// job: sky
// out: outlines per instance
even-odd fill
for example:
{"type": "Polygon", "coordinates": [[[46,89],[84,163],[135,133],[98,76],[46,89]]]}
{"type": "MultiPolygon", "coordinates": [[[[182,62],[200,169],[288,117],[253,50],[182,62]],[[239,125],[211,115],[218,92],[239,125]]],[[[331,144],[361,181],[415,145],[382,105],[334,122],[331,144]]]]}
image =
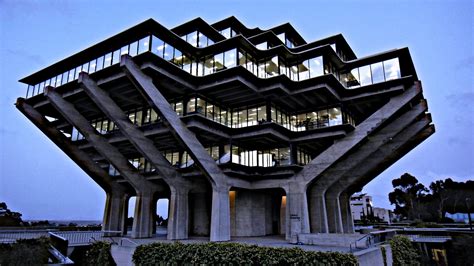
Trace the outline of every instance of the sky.
{"type": "MultiPolygon", "coordinates": [[[[25,96],[27,86],[17,81],[22,78],[122,31],[149,18],[153,18],[166,27],[171,28],[199,16],[210,24],[233,15],[249,27],[269,28],[289,21],[308,42],[317,40],[335,34],[342,33],[359,58],[396,48],[409,47],[437,132],[369,183],[363,190],[373,196],[374,206],[391,208],[387,195],[392,189],[391,180],[407,172],[417,177],[419,181],[428,186],[430,182],[450,177],[457,181],[474,180],[474,88],[473,84],[474,52],[473,44],[474,14],[473,1],[260,1],[232,0],[210,1],[96,1],[89,0],[67,1],[50,1],[0,0],[0,202],[5,201],[11,210],[21,212],[24,219],[77,220],[102,220],[106,194],[72,161],[14,107],[16,98],[25,96]]],[[[158,213],[164,213],[165,204],[159,204],[158,213]]]]}

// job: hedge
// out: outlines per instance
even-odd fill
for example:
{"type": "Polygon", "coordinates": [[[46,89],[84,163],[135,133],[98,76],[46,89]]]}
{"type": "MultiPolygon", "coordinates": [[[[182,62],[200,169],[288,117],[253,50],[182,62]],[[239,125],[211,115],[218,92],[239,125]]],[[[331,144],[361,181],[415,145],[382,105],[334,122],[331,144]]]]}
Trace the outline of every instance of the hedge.
{"type": "Polygon", "coordinates": [[[172,265],[195,264],[211,264],[215,265],[219,264],[234,265],[339,265],[358,265],[357,258],[352,254],[345,254],[337,252],[324,252],[304,251],[299,248],[275,248],[241,244],[235,243],[212,243],[190,244],[184,244],[177,242],[172,244],[166,243],[154,243],[146,245],[141,245],[137,247],[133,255],[133,262],[137,265],[172,265]]]}
{"type": "Polygon", "coordinates": [[[0,244],[0,265],[42,265],[48,263],[49,255],[49,249],[50,243],[48,238],[42,237],[43,238],[31,239],[18,239],[15,243],[11,244],[0,244]]]}
{"type": "Polygon", "coordinates": [[[116,265],[116,264],[111,254],[111,245],[109,242],[101,241],[97,241],[92,243],[86,252],[85,256],[85,260],[84,264],[87,265],[116,265]]]}
{"type": "Polygon", "coordinates": [[[417,250],[413,245],[408,237],[401,235],[395,235],[390,241],[391,251],[392,249],[393,264],[394,266],[403,265],[420,265],[420,255],[417,250]]]}

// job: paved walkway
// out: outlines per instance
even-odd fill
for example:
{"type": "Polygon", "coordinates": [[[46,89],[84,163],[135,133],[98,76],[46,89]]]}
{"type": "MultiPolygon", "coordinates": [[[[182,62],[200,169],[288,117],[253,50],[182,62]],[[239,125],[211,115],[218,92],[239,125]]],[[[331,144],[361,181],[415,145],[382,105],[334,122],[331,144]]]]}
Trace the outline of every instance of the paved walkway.
{"type": "MultiPolygon", "coordinates": [[[[160,234],[151,238],[143,239],[133,239],[126,237],[128,236],[113,238],[119,245],[112,245],[112,255],[118,266],[123,266],[133,265],[132,260],[132,256],[135,250],[136,246],[146,244],[157,242],[168,243],[179,242],[177,241],[167,240],[165,235],[160,234]]],[[[294,245],[287,242],[284,238],[284,236],[265,236],[263,237],[234,237],[228,242],[242,243],[254,245],[274,247],[291,248],[297,247],[309,251],[336,251],[345,253],[350,252],[349,248],[328,246],[306,245],[294,245]]],[[[180,240],[181,243],[204,243],[209,241],[209,237],[191,237],[190,239],[184,240],[180,240]]]]}

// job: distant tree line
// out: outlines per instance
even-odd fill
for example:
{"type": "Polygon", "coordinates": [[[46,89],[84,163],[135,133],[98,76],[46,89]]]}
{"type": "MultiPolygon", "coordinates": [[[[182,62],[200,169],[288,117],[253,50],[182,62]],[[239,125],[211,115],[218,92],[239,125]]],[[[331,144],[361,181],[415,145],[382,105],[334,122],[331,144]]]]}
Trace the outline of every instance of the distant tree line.
{"type": "Polygon", "coordinates": [[[431,183],[428,188],[418,182],[417,178],[408,173],[404,173],[400,178],[393,179],[392,182],[394,189],[389,195],[390,204],[395,205],[394,213],[398,215],[403,219],[412,220],[420,220],[430,222],[444,222],[448,220],[445,217],[446,213],[472,213],[474,209],[474,181],[470,180],[463,182],[458,182],[454,181],[450,178],[443,180],[438,180],[431,183]]]}
{"type": "Polygon", "coordinates": [[[21,218],[22,214],[18,212],[14,212],[10,210],[5,202],[0,202],[0,226],[19,226],[23,225],[23,222],[21,218]]]}

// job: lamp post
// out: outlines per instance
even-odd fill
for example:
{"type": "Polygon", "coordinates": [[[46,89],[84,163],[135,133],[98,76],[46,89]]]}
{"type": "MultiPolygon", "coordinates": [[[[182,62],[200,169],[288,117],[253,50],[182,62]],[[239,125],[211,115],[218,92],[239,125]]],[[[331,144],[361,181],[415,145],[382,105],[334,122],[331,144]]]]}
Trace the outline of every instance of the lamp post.
{"type": "Polygon", "coordinates": [[[466,205],[468,214],[468,219],[471,232],[473,230],[472,227],[472,221],[470,213],[470,203],[471,199],[472,198],[468,197],[464,200],[466,201],[466,205]]]}

